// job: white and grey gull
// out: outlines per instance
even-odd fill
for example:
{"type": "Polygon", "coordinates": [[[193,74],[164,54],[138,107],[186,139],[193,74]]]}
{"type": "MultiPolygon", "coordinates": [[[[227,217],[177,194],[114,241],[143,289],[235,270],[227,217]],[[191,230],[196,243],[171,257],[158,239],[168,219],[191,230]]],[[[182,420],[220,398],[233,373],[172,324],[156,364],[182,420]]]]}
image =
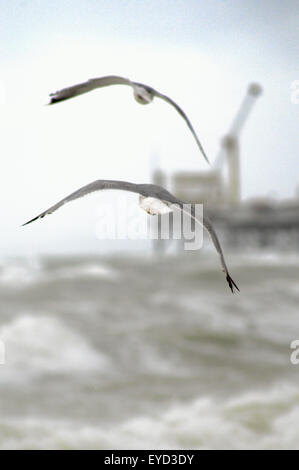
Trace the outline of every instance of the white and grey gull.
{"type": "Polygon", "coordinates": [[[184,111],[169,97],[159,92],[155,89],[147,85],[132,81],[126,78],[112,75],[113,76],[106,76],[90,79],[85,82],[68,87],[62,89],[50,94],[50,100],[49,105],[57,103],[61,101],[69,99],[96,89],[113,85],[127,85],[132,87],[135,100],[141,104],[148,104],[152,102],[155,97],[162,99],[176,109],[176,110],[185,121],[193,136],[202,154],[207,162],[209,163],[208,158],[198,137],[190,121],[184,111]]]}
{"type": "MultiPolygon", "coordinates": [[[[186,203],[177,198],[161,186],[150,184],[136,184],[124,181],[110,180],[97,180],[87,185],[82,187],[61,200],[42,213],[22,225],[27,225],[54,212],[67,203],[75,200],[96,191],[107,190],[119,190],[126,191],[138,194],[140,206],[147,212],[152,215],[157,214],[161,214],[172,210],[171,206],[176,205],[182,212],[186,212],[186,203]]],[[[214,245],[220,257],[223,272],[225,273],[227,281],[232,292],[234,292],[234,288],[239,289],[229,274],[222,249],[216,232],[209,218],[204,213],[202,221],[196,218],[193,203],[189,216],[193,218],[198,223],[202,224],[209,234],[214,245]]]]}

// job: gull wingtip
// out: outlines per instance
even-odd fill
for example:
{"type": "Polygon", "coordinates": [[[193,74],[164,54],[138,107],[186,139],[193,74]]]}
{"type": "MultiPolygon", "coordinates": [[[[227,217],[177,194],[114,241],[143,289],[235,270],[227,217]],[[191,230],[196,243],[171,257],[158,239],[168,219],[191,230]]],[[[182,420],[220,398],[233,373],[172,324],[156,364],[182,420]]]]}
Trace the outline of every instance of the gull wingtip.
{"type": "Polygon", "coordinates": [[[210,167],[211,165],[210,161],[209,159],[201,145],[200,144],[200,149],[202,154],[204,158],[208,164],[210,167]]]}
{"type": "Polygon", "coordinates": [[[227,273],[226,279],[228,283],[232,293],[235,293],[234,288],[239,292],[240,292],[240,290],[236,283],[233,280],[229,274],[227,273]]]}
{"type": "Polygon", "coordinates": [[[211,166],[210,160],[209,159],[205,152],[203,152],[203,155],[207,163],[211,166]]]}
{"type": "Polygon", "coordinates": [[[28,221],[21,225],[21,227],[23,227],[35,221],[41,217],[39,216],[36,217],[28,221]]]}

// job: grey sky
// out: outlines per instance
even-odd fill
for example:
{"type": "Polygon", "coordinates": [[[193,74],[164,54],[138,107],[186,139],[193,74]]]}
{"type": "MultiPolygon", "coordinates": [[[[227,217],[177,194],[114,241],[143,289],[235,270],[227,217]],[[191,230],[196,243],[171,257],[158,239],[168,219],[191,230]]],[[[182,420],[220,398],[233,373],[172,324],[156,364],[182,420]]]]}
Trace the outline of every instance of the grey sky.
{"type": "Polygon", "coordinates": [[[97,201],[84,201],[73,209],[62,210],[53,221],[46,220],[47,228],[38,227],[24,233],[18,229],[18,225],[79,186],[98,178],[127,179],[138,182],[149,182],[150,158],[159,159],[161,166],[170,173],[180,169],[206,169],[205,165],[191,137],[178,116],[164,104],[156,102],[148,107],[137,106],[127,89],[107,89],[49,108],[43,106],[49,92],[91,77],[116,73],[147,83],[168,94],[180,104],[189,116],[211,160],[215,159],[221,137],[229,127],[250,81],[258,81],[264,87],[264,93],[253,110],[242,135],[242,190],[244,198],[260,195],[292,196],[299,179],[299,149],[298,128],[299,106],[291,103],[291,83],[299,78],[299,2],[270,0],[197,0],[105,1],[99,0],[5,1],[0,2],[0,63],[1,67],[0,92],[2,136],[0,146],[3,164],[0,179],[1,195],[2,240],[0,253],[58,249],[71,246],[75,247],[94,242],[93,223],[97,201]]]}

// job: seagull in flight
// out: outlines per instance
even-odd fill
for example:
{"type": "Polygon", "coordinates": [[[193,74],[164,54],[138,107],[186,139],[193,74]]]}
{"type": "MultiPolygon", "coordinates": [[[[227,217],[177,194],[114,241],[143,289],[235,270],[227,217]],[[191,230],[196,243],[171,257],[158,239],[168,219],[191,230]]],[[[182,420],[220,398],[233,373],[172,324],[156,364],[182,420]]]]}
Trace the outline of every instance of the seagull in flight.
{"type": "MultiPolygon", "coordinates": [[[[174,211],[171,206],[176,205],[182,212],[186,212],[186,206],[184,202],[174,196],[161,186],[150,184],[136,184],[124,181],[110,180],[97,180],[89,184],[80,188],[34,218],[23,224],[23,226],[27,225],[54,212],[67,203],[75,200],[96,191],[109,190],[119,190],[139,194],[139,206],[151,215],[163,214],[174,211]]],[[[228,284],[233,293],[235,288],[239,291],[238,287],[230,276],[219,240],[211,222],[208,217],[204,215],[201,222],[195,215],[195,207],[192,203],[191,210],[188,215],[203,226],[207,230],[220,257],[223,272],[225,273],[228,284]]]]}
{"type": "Polygon", "coordinates": [[[85,82],[62,89],[50,94],[50,100],[49,105],[86,93],[95,89],[115,85],[128,85],[132,87],[135,100],[139,103],[144,105],[152,102],[155,97],[161,98],[176,109],[176,110],[185,121],[188,127],[193,135],[200,150],[206,161],[210,163],[206,154],[189,119],[184,112],[172,99],[149,86],[141,83],[134,82],[126,78],[118,76],[105,76],[98,78],[90,79],[85,82]]]}

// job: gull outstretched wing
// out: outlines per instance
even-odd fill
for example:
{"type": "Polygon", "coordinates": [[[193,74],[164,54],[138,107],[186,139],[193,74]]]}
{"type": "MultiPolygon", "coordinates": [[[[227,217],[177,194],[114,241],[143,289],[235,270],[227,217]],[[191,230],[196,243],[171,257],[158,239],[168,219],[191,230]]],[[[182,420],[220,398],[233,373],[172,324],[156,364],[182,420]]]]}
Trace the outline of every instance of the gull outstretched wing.
{"type": "Polygon", "coordinates": [[[70,202],[85,196],[96,191],[107,190],[121,190],[133,192],[139,194],[138,185],[131,183],[123,181],[105,180],[97,180],[85,186],[84,186],[61,200],[57,203],[37,216],[27,222],[23,224],[23,226],[27,225],[54,212],[64,205],[70,202]]]}
{"type": "Polygon", "coordinates": [[[183,110],[179,107],[177,103],[167,96],[158,92],[158,91],[154,90],[154,92],[155,96],[162,99],[175,108],[176,110],[185,121],[193,136],[194,137],[199,148],[206,161],[210,164],[209,160],[201,143],[189,119],[183,110]]]}
{"type": "Polygon", "coordinates": [[[106,76],[98,78],[90,79],[85,82],[68,87],[62,89],[50,94],[50,100],[49,104],[53,104],[64,100],[69,99],[88,92],[93,90],[97,88],[105,87],[113,85],[131,85],[131,81],[123,77],[117,76],[106,76]]]}

